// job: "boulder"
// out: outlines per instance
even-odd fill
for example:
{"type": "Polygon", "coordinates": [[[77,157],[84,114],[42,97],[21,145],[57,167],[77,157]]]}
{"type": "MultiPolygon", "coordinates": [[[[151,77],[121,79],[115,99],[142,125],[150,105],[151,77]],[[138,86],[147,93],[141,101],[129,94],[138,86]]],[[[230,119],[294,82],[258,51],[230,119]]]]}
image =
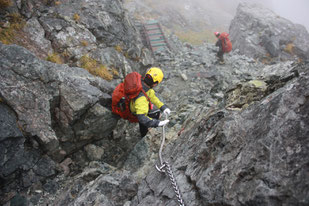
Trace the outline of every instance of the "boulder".
{"type": "Polygon", "coordinates": [[[105,101],[111,98],[110,94],[112,91],[110,87],[104,89],[110,93],[104,93],[100,88],[92,86],[93,82],[97,82],[96,85],[104,86],[104,80],[93,76],[83,69],[69,67],[65,65],[59,65],[37,59],[34,55],[21,47],[15,46],[7,46],[0,43],[0,51],[1,55],[0,60],[2,67],[2,71],[0,76],[1,82],[0,88],[2,97],[7,103],[16,113],[18,117],[18,123],[27,136],[36,137],[43,148],[47,150],[50,154],[63,148],[67,154],[73,150],[83,146],[87,142],[75,144],[80,140],[89,139],[101,139],[108,136],[110,132],[116,125],[117,120],[113,117],[111,112],[99,104],[100,101],[105,101]],[[67,147],[68,144],[72,146],[67,147]]]}

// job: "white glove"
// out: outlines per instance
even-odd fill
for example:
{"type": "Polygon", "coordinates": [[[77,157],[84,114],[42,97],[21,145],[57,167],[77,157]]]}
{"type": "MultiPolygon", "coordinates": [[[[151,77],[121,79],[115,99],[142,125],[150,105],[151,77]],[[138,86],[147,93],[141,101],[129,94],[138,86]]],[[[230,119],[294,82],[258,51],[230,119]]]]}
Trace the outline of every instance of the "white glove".
{"type": "Polygon", "coordinates": [[[163,120],[165,121],[160,121],[158,125],[158,126],[162,127],[160,126],[164,126],[170,121],[168,120],[163,120]]]}
{"type": "Polygon", "coordinates": [[[167,108],[162,112],[166,115],[169,115],[171,111],[169,110],[171,109],[167,108]]]}

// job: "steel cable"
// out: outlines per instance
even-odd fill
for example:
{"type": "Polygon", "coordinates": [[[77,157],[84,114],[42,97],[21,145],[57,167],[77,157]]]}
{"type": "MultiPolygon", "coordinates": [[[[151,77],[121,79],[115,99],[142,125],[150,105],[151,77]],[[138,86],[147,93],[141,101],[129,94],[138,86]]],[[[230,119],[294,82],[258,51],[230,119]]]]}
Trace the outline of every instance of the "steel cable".
{"type": "MultiPolygon", "coordinates": [[[[165,141],[165,124],[162,129],[162,139],[159,151],[159,158],[161,165],[159,168],[156,164],[156,168],[159,172],[164,173],[168,175],[173,187],[178,201],[180,205],[181,206],[185,206],[184,203],[184,202],[181,196],[180,191],[177,184],[176,179],[175,179],[170,165],[166,162],[165,163],[162,157],[162,152],[165,141]]],[[[167,120],[167,116],[166,114],[166,118],[167,120]]]]}

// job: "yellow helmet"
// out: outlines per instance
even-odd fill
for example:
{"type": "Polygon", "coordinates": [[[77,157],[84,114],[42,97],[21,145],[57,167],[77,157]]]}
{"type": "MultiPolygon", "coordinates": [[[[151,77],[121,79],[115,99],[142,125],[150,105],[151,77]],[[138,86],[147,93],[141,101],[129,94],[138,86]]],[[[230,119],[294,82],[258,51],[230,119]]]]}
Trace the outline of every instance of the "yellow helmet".
{"type": "Polygon", "coordinates": [[[145,76],[150,75],[152,77],[153,83],[157,83],[155,82],[161,83],[163,79],[164,76],[162,70],[160,68],[156,67],[152,67],[146,72],[145,76]]]}

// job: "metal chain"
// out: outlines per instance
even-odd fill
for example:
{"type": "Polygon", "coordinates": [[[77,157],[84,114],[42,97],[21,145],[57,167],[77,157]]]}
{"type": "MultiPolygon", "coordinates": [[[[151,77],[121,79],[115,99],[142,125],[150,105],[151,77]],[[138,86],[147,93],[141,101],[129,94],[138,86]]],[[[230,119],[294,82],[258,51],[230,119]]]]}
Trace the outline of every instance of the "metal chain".
{"type": "MultiPolygon", "coordinates": [[[[165,127],[164,125],[162,130],[163,136],[159,152],[159,157],[161,165],[159,168],[157,165],[155,166],[156,168],[159,172],[167,174],[169,177],[175,192],[177,198],[180,205],[181,206],[185,206],[184,203],[184,202],[181,196],[180,191],[177,184],[176,180],[174,177],[171,167],[167,162],[163,161],[162,154],[163,146],[165,142],[165,127]]],[[[167,120],[167,115],[166,118],[167,120]]]]}

